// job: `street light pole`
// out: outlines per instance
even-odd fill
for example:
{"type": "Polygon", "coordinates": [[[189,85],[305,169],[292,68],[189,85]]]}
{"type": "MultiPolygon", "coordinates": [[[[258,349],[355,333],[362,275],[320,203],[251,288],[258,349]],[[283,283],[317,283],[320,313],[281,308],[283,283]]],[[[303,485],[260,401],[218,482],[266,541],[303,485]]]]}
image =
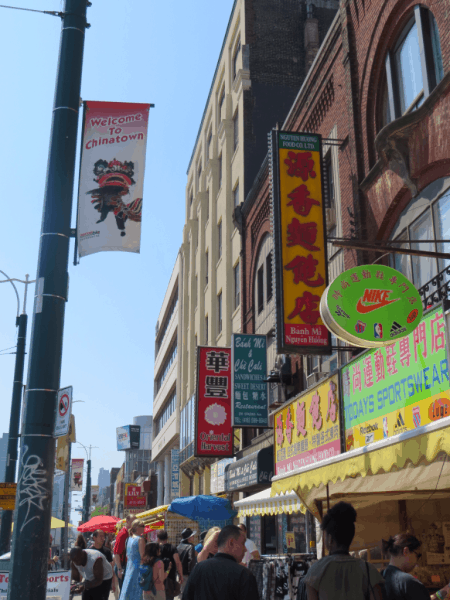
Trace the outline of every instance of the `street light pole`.
{"type": "Polygon", "coordinates": [[[99,447],[95,447],[91,445],[87,447],[79,442],[77,443],[84,448],[87,456],[87,472],[86,487],[84,503],[83,516],[83,522],[88,522],[90,515],[90,510],[91,488],[91,450],[99,447]],[[87,452],[89,448],[89,453],[87,452]]]}
{"type": "MultiPolygon", "coordinates": [[[[4,483],[16,483],[16,470],[18,454],[18,442],[24,369],[27,323],[26,305],[28,285],[35,282],[29,280],[29,276],[27,273],[25,281],[16,279],[11,279],[0,269],[0,273],[7,278],[0,283],[10,282],[14,288],[16,293],[18,306],[17,309],[16,326],[18,326],[18,332],[15,365],[9,429],[7,455],[4,483]],[[25,284],[25,290],[22,314],[19,315],[19,296],[14,281],[17,281],[25,284]]],[[[9,551],[13,511],[9,510],[4,510],[2,514],[0,533],[0,555],[9,551]]]]}
{"type": "Polygon", "coordinates": [[[45,600],[47,585],[48,558],[55,451],[54,429],[58,391],[60,384],[65,306],[67,299],[69,246],[71,230],[72,204],[83,54],[88,0],[65,0],[64,12],[60,13],[62,24],[59,58],[41,233],[31,342],[19,464],[18,485],[8,591],[8,600],[45,600]]]}

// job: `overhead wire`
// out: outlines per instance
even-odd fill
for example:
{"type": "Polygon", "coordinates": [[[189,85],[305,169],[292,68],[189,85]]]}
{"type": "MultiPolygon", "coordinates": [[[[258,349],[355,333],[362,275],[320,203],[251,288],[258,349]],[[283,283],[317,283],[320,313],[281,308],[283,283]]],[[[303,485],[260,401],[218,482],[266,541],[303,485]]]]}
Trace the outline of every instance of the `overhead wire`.
{"type": "Polygon", "coordinates": [[[49,11],[33,9],[18,7],[6,5],[0,5],[0,8],[14,9],[17,10],[46,14],[48,15],[61,17],[63,14],[62,12],[54,11],[49,11]]]}

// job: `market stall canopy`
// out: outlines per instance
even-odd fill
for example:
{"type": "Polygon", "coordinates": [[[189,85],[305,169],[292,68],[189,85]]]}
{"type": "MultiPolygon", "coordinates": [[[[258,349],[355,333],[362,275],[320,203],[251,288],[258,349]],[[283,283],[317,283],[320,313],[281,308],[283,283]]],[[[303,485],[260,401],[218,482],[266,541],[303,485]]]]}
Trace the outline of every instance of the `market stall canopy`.
{"type": "Polygon", "coordinates": [[[145,533],[149,533],[152,531],[164,529],[164,520],[155,520],[145,526],[144,534],[145,533]]]}
{"type": "MultiPolygon", "coordinates": [[[[144,521],[146,525],[155,520],[156,517],[162,517],[169,507],[169,505],[163,505],[134,515],[135,519],[144,521]]],[[[126,519],[122,519],[117,522],[117,525],[120,529],[125,523],[126,519]]]]}
{"type": "Polygon", "coordinates": [[[193,520],[197,521],[201,519],[207,519],[215,521],[227,521],[234,518],[237,515],[237,511],[233,510],[228,500],[212,496],[201,495],[178,498],[173,501],[169,507],[168,510],[193,520]]]}
{"type": "Polygon", "coordinates": [[[295,492],[291,491],[285,494],[277,495],[271,498],[271,489],[269,488],[243,499],[234,502],[234,507],[238,509],[238,517],[243,517],[261,515],[291,514],[300,512],[304,514],[307,508],[301,503],[300,499],[295,492]]]}
{"type": "Polygon", "coordinates": [[[422,494],[424,499],[432,492],[435,499],[449,494],[450,486],[450,440],[449,417],[438,422],[422,427],[425,433],[418,436],[416,431],[408,431],[400,435],[353,450],[324,461],[319,466],[313,465],[273,478],[271,493],[274,498],[278,494],[287,493],[293,489],[316,518],[321,518],[315,501],[329,499],[331,504],[344,498],[349,501],[357,508],[363,508],[389,500],[417,499],[422,494]]]}
{"type": "Polygon", "coordinates": [[[101,529],[107,533],[114,532],[116,525],[119,520],[117,517],[110,516],[104,515],[100,515],[92,518],[88,521],[77,528],[77,530],[83,533],[92,532],[96,531],[97,529],[101,529]]]}

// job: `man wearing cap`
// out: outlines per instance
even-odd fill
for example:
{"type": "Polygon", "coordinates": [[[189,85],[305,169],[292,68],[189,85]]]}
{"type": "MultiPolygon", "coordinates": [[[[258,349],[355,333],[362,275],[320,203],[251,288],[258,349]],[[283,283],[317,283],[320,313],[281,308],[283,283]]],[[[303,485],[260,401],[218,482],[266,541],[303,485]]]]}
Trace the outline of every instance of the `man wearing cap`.
{"type": "Polygon", "coordinates": [[[197,533],[190,528],[185,528],[181,534],[181,541],[177,548],[183,571],[183,581],[181,585],[181,594],[182,594],[186,585],[188,578],[197,562],[195,548],[191,538],[197,533]]]}

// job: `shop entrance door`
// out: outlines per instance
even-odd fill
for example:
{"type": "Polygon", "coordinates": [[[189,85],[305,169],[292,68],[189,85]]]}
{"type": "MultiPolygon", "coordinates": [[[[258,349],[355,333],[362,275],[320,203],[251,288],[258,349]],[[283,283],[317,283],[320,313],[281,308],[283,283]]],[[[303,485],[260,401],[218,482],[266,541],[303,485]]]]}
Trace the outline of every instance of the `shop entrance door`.
{"type": "Polygon", "coordinates": [[[263,540],[264,545],[263,550],[263,554],[277,554],[276,535],[276,516],[263,516],[263,533],[264,531],[263,540]]]}

